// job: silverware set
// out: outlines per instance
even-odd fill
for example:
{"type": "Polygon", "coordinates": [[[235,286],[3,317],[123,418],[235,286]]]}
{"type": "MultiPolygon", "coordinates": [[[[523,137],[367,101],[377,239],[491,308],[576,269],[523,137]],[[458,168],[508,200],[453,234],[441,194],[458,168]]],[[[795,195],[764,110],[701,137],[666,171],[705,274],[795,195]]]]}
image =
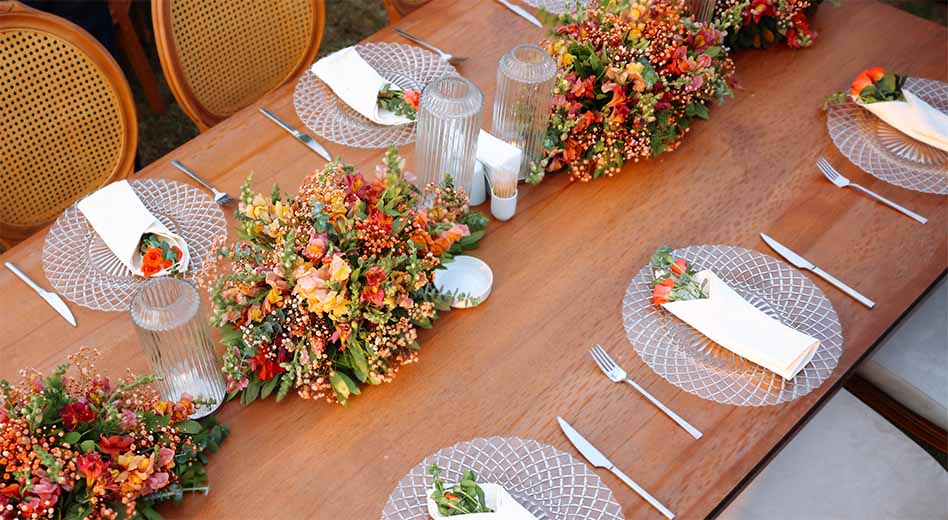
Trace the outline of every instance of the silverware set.
{"type": "Polygon", "coordinates": [[[817,166],[826,178],[839,188],[853,187],[859,190],[894,209],[923,224],[927,223],[927,218],[920,215],[884,197],[875,193],[870,190],[852,182],[836,170],[826,159],[821,157],[817,162],[817,166]]]}

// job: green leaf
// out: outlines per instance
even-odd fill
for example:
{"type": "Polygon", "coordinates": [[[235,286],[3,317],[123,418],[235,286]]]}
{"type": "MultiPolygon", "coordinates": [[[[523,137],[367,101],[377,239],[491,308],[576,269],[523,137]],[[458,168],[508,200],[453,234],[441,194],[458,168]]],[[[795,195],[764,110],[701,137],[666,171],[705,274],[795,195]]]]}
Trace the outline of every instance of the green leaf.
{"type": "Polygon", "coordinates": [[[342,373],[337,371],[330,375],[330,382],[335,392],[339,402],[344,403],[348,398],[350,394],[349,386],[345,380],[346,377],[342,373]]]}
{"type": "Polygon", "coordinates": [[[163,517],[148,504],[140,501],[137,505],[136,509],[136,513],[142,516],[147,520],[163,520],[163,517]]]}
{"type": "Polygon", "coordinates": [[[703,52],[713,58],[719,57],[722,52],[722,48],[719,46],[710,46],[703,52]]]}
{"type": "Polygon", "coordinates": [[[349,345],[346,351],[351,363],[350,365],[359,381],[364,382],[368,379],[368,371],[369,373],[368,361],[362,348],[355,339],[350,338],[351,340],[349,345]]]}
{"type": "Polygon", "coordinates": [[[185,420],[175,425],[178,430],[185,433],[192,435],[197,434],[201,432],[203,428],[199,422],[192,420],[185,420]]]}
{"type": "Polygon", "coordinates": [[[61,442],[63,443],[72,445],[77,443],[80,439],[82,435],[81,433],[73,431],[66,434],[61,438],[61,442]]]}
{"type": "Polygon", "coordinates": [[[80,449],[85,453],[89,453],[95,450],[96,444],[94,440],[84,440],[79,445],[80,449]]]}
{"type": "Polygon", "coordinates": [[[260,395],[260,399],[266,399],[273,391],[276,387],[280,380],[280,377],[273,377],[263,385],[260,395]]]}

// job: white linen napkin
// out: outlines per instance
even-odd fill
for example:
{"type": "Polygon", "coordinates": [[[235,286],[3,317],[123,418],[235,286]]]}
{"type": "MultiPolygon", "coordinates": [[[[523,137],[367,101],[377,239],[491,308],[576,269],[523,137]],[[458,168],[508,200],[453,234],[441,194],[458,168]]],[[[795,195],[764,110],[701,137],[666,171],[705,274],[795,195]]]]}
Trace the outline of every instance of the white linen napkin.
{"type": "Polygon", "coordinates": [[[390,126],[412,123],[410,119],[379,108],[377,103],[379,91],[387,84],[391,83],[396,90],[398,87],[384,78],[361,57],[354,47],[348,47],[319,60],[311,67],[311,71],[331,88],[333,92],[348,105],[359,113],[377,124],[390,126]]]}
{"type": "MultiPolygon", "coordinates": [[[[181,249],[182,256],[178,264],[178,272],[186,272],[190,257],[186,242],[178,235],[173,233],[146,208],[127,181],[123,180],[108,185],[79,201],[78,207],[98,234],[109,248],[134,275],[144,276],[141,269],[142,257],[138,250],[142,236],[146,233],[153,233],[181,249]]],[[[165,269],[153,276],[168,274],[169,270],[165,269]]]]}
{"type": "Polygon", "coordinates": [[[476,159],[483,163],[487,171],[487,176],[490,180],[492,171],[505,171],[510,172],[514,176],[518,176],[522,157],[522,150],[515,146],[499,139],[482,129],[479,133],[477,143],[476,159]]]}
{"type": "Polygon", "coordinates": [[[537,518],[521,505],[501,486],[497,484],[487,483],[480,485],[484,492],[486,506],[494,511],[490,513],[478,513],[449,517],[440,514],[436,503],[430,498],[435,488],[429,488],[427,504],[429,516],[436,520],[446,519],[483,520],[537,520],[537,518]]]}
{"type": "Polygon", "coordinates": [[[722,347],[789,380],[793,378],[812,358],[820,344],[819,340],[791,328],[772,318],[749,303],[710,271],[705,270],[695,274],[695,279],[700,283],[708,282],[708,298],[664,303],[664,308],[722,347]]]}
{"type": "Polygon", "coordinates": [[[948,116],[907,90],[903,89],[904,101],[884,101],[872,103],[864,103],[857,101],[858,104],[901,132],[914,139],[948,152],[948,116]]]}

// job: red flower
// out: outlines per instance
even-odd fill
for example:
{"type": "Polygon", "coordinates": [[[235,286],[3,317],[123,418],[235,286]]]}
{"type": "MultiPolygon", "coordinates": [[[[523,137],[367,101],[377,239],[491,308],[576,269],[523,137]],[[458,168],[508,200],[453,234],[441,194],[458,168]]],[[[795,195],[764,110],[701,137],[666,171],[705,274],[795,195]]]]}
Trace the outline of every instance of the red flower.
{"type": "Polygon", "coordinates": [[[420,99],[420,92],[416,90],[404,90],[404,99],[411,107],[417,111],[419,107],[420,99]]]}
{"type": "Polygon", "coordinates": [[[72,431],[76,429],[80,424],[87,424],[93,422],[96,417],[95,412],[86,404],[85,400],[78,401],[69,403],[60,410],[60,416],[63,420],[67,430],[72,431]]]}
{"type": "Polygon", "coordinates": [[[87,487],[91,489],[95,481],[99,479],[107,469],[108,465],[97,452],[92,452],[81,455],[77,460],[77,469],[82,475],[86,477],[87,487]]]}
{"type": "Polygon", "coordinates": [[[680,258],[675,260],[675,261],[671,266],[671,271],[676,274],[680,275],[685,272],[687,268],[687,264],[685,260],[680,258]]]}
{"type": "Polygon", "coordinates": [[[392,229],[393,218],[384,213],[377,208],[374,207],[370,209],[368,216],[367,223],[372,226],[375,226],[388,233],[390,233],[392,229]]]}
{"type": "Polygon", "coordinates": [[[0,495],[12,498],[18,498],[20,494],[20,487],[18,483],[14,483],[4,486],[0,486],[0,495]]]}
{"type": "Polygon", "coordinates": [[[117,457],[120,453],[129,449],[133,442],[133,438],[126,436],[119,436],[119,435],[107,437],[100,434],[100,441],[98,444],[99,448],[105,453],[109,454],[113,458],[117,457]]]}
{"type": "Polygon", "coordinates": [[[672,288],[666,285],[660,284],[653,287],[653,296],[652,300],[653,304],[658,305],[669,302],[669,298],[672,288]]]}
{"type": "Polygon", "coordinates": [[[771,0],[753,0],[749,6],[745,10],[743,15],[744,21],[743,25],[748,25],[752,19],[754,23],[759,23],[763,16],[773,16],[776,14],[776,10],[775,6],[771,4],[771,0]]]}
{"type": "Polygon", "coordinates": [[[267,381],[278,375],[283,374],[286,370],[279,364],[286,360],[286,354],[278,347],[276,356],[268,355],[270,351],[270,347],[266,345],[260,347],[257,353],[251,360],[251,368],[255,371],[258,378],[262,381],[267,381]]]}

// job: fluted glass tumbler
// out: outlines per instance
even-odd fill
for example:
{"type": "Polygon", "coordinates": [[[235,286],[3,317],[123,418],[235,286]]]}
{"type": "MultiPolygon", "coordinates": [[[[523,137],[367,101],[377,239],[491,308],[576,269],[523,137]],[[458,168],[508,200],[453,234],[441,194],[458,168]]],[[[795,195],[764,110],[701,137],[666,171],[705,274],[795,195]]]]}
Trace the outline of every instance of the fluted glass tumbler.
{"type": "Polygon", "coordinates": [[[467,193],[471,193],[477,138],[483,122],[483,94],[478,87],[468,80],[458,76],[450,76],[432,82],[424,90],[421,96],[416,126],[415,172],[419,189],[430,183],[441,183],[446,173],[451,176],[456,186],[463,187],[467,193]]]}
{"type": "Polygon", "coordinates": [[[225,385],[218,363],[217,355],[209,332],[207,320],[197,287],[189,280],[167,277],[157,277],[146,282],[132,300],[130,311],[131,316],[154,374],[160,378],[157,384],[162,399],[176,401],[186,392],[196,400],[214,401],[212,404],[197,406],[192,418],[199,418],[210,414],[223,402],[225,395],[225,385]]]}
{"type": "Polygon", "coordinates": [[[542,149],[552,107],[554,82],[557,70],[555,62],[543,48],[530,44],[524,44],[513,48],[500,59],[497,75],[497,89],[494,102],[491,133],[498,138],[523,150],[519,178],[524,180],[530,172],[530,164],[542,159],[542,149]]]}

